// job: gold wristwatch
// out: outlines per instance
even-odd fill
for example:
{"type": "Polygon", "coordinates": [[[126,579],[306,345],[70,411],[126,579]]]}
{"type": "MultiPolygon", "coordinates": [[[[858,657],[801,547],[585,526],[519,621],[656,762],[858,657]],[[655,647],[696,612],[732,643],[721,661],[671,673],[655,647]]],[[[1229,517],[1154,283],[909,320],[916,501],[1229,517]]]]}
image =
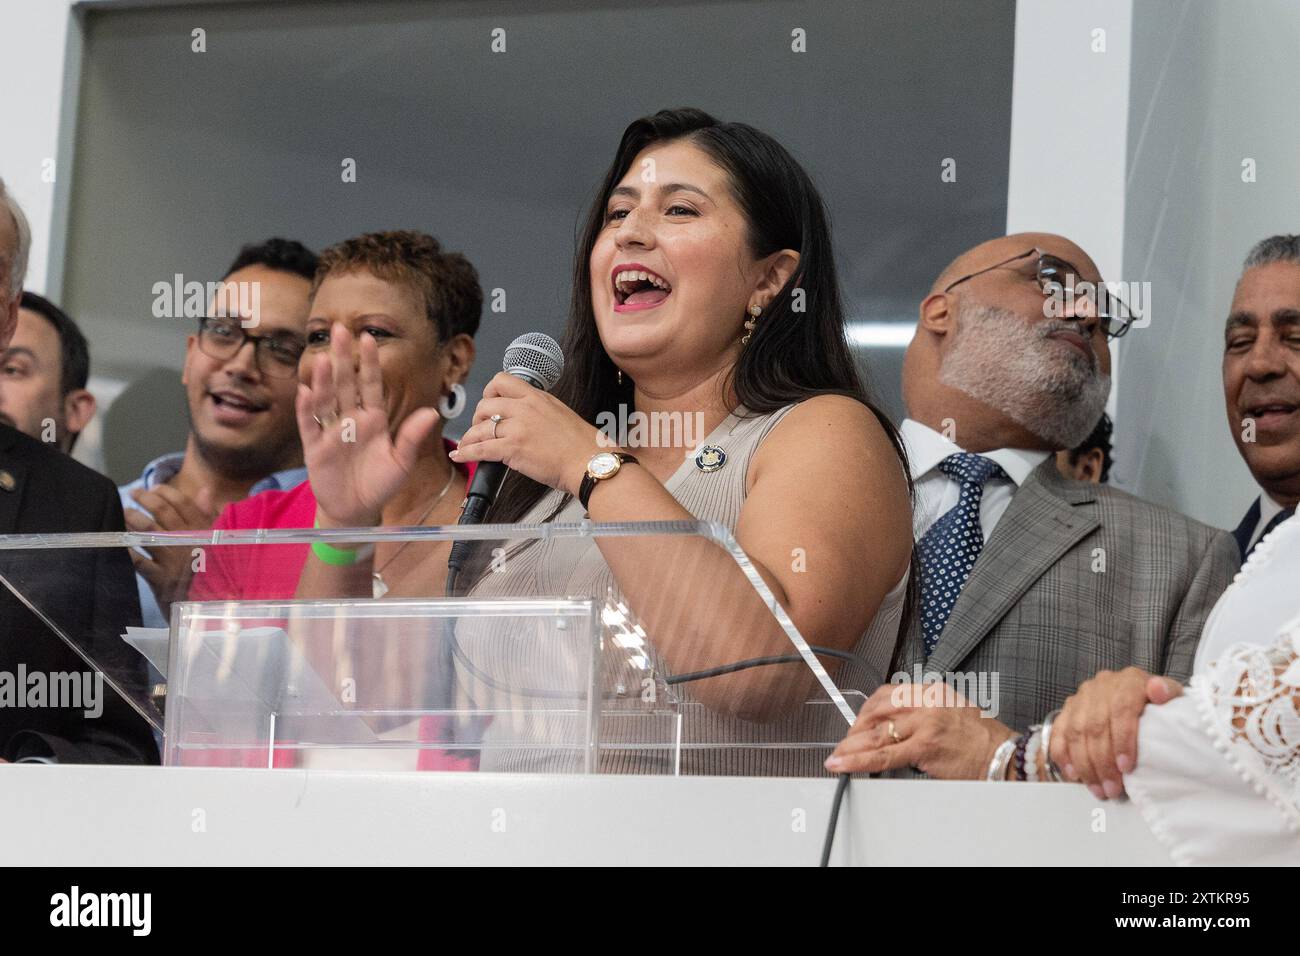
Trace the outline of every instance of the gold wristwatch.
{"type": "Polygon", "coordinates": [[[589,498],[598,481],[607,480],[617,474],[624,463],[638,463],[636,457],[620,452],[599,452],[588,461],[586,473],[580,485],[578,497],[584,511],[588,509],[589,498]]]}

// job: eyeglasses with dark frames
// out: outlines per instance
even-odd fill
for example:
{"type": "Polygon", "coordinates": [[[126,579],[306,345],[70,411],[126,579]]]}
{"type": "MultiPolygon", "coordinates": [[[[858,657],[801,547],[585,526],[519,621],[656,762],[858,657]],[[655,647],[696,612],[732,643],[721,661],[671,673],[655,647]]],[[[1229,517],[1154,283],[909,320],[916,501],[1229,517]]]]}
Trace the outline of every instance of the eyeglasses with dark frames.
{"type": "Polygon", "coordinates": [[[1066,260],[1035,247],[995,264],[962,277],[949,284],[943,291],[948,292],[957,286],[981,275],[999,269],[1004,269],[1013,264],[1034,255],[1038,257],[1035,264],[1035,278],[1045,298],[1065,296],[1084,298],[1091,303],[1098,317],[1100,327],[1108,339],[1115,339],[1125,334],[1133,324],[1132,312],[1120,297],[1112,293],[1104,283],[1091,283],[1081,279],[1079,270],[1066,260]]]}
{"type": "Polygon", "coordinates": [[[219,360],[229,360],[235,357],[248,341],[254,343],[256,367],[265,375],[278,378],[288,378],[296,375],[299,361],[306,347],[304,340],[289,333],[262,335],[250,335],[238,320],[231,317],[217,316],[200,319],[198,346],[204,354],[219,360]]]}

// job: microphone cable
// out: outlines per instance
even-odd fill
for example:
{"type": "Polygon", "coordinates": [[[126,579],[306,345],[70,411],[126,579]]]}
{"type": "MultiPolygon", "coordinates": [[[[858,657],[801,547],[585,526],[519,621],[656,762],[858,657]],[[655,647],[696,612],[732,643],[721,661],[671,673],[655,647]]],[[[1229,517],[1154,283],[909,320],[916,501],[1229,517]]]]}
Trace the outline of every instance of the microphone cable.
{"type": "MultiPolygon", "coordinates": [[[[672,685],[710,678],[756,667],[787,663],[799,663],[803,661],[803,656],[796,654],[792,654],[748,659],[695,672],[664,678],[665,684],[672,685]]],[[[854,654],[816,645],[809,645],[810,649],[819,656],[827,656],[861,663],[861,659],[854,654]]]]}
{"type": "MultiPolygon", "coordinates": [[[[782,655],[743,661],[665,679],[665,684],[674,684],[709,678],[758,666],[773,664],[801,662],[803,658],[799,655],[782,655]]],[[[842,803],[847,792],[851,778],[848,772],[839,775],[832,803],[831,810],[824,838],[819,867],[828,868],[842,803]]],[[[820,656],[829,656],[851,661],[860,660],[854,654],[814,645],[809,648],[820,656]]]]}
{"type": "Polygon", "coordinates": [[[820,864],[820,868],[828,868],[840,811],[844,796],[848,789],[851,777],[850,773],[843,773],[839,776],[831,808],[831,812],[824,839],[820,864]]]}

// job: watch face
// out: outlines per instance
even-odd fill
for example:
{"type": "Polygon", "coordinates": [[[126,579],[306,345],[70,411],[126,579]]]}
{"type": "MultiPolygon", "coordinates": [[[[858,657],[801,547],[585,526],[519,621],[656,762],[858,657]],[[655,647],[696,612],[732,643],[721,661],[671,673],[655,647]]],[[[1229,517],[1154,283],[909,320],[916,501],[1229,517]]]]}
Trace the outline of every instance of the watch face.
{"type": "Polygon", "coordinates": [[[605,452],[593,456],[588,463],[588,472],[594,479],[602,479],[607,478],[616,472],[621,464],[618,458],[613,453],[605,452]]]}

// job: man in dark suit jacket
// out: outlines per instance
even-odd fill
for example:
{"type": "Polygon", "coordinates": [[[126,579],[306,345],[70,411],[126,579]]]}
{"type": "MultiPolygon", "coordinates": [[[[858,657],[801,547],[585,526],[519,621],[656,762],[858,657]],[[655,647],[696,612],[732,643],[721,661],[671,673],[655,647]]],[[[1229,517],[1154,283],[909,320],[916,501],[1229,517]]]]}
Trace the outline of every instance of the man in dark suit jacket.
{"type": "MultiPolygon", "coordinates": [[[[147,709],[144,662],[119,638],[128,625],[139,625],[140,614],[130,554],[123,548],[25,549],[0,549],[0,758],[7,762],[158,763],[158,755],[149,724],[126,701],[128,697],[147,709]]],[[[113,483],[51,447],[0,423],[0,535],[125,530],[120,501],[113,483]]],[[[0,354],[8,345],[16,326],[29,238],[25,220],[0,180],[0,354]]]]}
{"type": "Polygon", "coordinates": [[[1085,298],[1052,302],[1063,286],[1101,283],[1095,263],[1071,241],[1051,234],[1022,234],[989,241],[953,261],[921,305],[921,319],[904,363],[904,395],[910,415],[901,428],[916,486],[922,602],[912,630],[903,635],[897,664],[907,676],[934,674],[953,679],[951,691],[918,697],[916,687],[885,686],[867,702],[829,769],[849,772],[919,769],[934,777],[982,779],[1008,751],[1003,744],[1042,720],[1097,672],[1132,668],[1186,680],[1207,614],[1239,566],[1231,536],[1110,487],[1063,479],[1051,455],[1078,442],[1099,418],[1109,390],[1108,334],[1122,329],[1085,298]],[[976,701],[971,681],[983,680],[988,699],[976,701]],[[981,716],[977,703],[997,719],[981,716]]]}
{"type": "MultiPolygon", "coordinates": [[[[7,706],[13,702],[0,699],[0,758],[10,761],[41,757],[64,763],[158,763],[157,749],[148,723],[120,697],[119,690],[148,709],[144,663],[119,637],[128,625],[138,627],[140,617],[133,568],[126,549],[76,548],[51,550],[0,550],[0,675],[40,675],[50,689],[71,674],[90,698],[77,702],[47,700],[46,706],[7,706]],[[72,641],[105,674],[102,679],[62,638],[72,641]]],[[[51,447],[0,423],[0,535],[125,530],[120,503],[114,483],[51,447]]]]}

